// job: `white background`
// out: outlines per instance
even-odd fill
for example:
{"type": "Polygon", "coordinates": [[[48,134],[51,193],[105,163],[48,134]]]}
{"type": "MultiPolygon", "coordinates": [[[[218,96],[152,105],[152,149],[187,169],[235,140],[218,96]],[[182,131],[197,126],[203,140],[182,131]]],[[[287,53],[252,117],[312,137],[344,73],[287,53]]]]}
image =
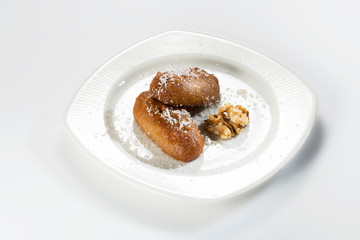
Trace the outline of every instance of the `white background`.
{"type": "Polygon", "coordinates": [[[0,222],[0,239],[360,239],[360,156],[359,152],[360,142],[360,82],[359,73],[360,57],[359,4],[355,1],[266,0],[262,1],[102,1],[50,1],[0,0],[0,222]],[[171,199],[146,191],[125,182],[82,153],[64,131],[63,118],[68,105],[77,90],[93,71],[115,54],[133,44],[155,34],[174,29],[199,32],[233,41],[257,50],[282,63],[303,78],[317,93],[319,101],[318,119],[311,135],[303,148],[287,167],[265,185],[247,194],[220,203],[200,204],[171,199]]]}

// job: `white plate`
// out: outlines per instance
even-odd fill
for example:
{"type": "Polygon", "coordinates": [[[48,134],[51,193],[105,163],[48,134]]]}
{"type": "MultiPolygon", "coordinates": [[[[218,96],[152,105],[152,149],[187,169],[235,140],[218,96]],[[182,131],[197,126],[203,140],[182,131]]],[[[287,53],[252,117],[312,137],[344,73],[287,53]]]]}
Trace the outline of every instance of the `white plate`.
{"type": "MultiPolygon", "coordinates": [[[[149,189],[175,196],[201,200],[223,199],[248,190],[267,180],[282,168],[295,154],[303,144],[311,129],[316,116],[317,102],[314,92],[299,78],[283,66],[255,51],[234,43],[200,34],[178,31],[172,31],[154,36],[135,45],[118,54],[103,65],[88,79],[75,96],[66,115],[66,125],[78,143],[100,161],[123,176],[149,189]],[[244,105],[249,110],[251,123],[239,136],[227,141],[217,140],[205,135],[205,147],[202,155],[191,163],[185,164],[172,159],[158,149],[156,145],[144,135],[133,120],[132,109],[135,99],[140,92],[148,89],[150,81],[158,71],[168,70],[196,66],[202,68],[218,77],[221,89],[221,104],[227,102],[244,105]]],[[[199,125],[209,113],[215,113],[217,105],[192,114],[199,125]]]]}

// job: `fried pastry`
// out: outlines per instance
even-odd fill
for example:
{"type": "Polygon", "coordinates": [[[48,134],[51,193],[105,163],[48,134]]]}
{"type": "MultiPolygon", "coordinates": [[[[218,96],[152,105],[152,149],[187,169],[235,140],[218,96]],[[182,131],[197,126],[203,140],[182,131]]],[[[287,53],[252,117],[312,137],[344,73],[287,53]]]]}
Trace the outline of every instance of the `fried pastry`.
{"type": "Polygon", "coordinates": [[[207,73],[206,71],[196,67],[183,70],[170,71],[164,72],[158,72],[150,84],[150,91],[153,95],[154,98],[168,105],[177,106],[183,106],[187,107],[202,106],[215,101],[220,98],[220,89],[218,79],[212,74],[207,73]]]}
{"type": "Polygon", "coordinates": [[[168,106],[161,102],[153,98],[150,90],[142,93],[137,97],[133,110],[133,114],[136,121],[142,130],[166,153],[175,159],[185,162],[191,161],[197,158],[202,152],[204,145],[204,140],[198,128],[188,112],[184,109],[168,106]]]}

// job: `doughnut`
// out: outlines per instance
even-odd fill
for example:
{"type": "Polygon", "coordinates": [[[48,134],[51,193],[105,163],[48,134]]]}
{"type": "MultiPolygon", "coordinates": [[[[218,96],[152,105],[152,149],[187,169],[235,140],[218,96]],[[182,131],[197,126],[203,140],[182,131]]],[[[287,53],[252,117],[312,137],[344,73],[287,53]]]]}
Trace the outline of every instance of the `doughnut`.
{"type": "Polygon", "coordinates": [[[164,152],[177,160],[188,162],[197,158],[202,152],[204,145],[204,141],[197,126],[187,111],[181,108],[168,106],[152,97],[152,94],[149,90],[141,93],[136,99],[133,110],[133,114],[136,121],[140,127],[162,150],[164,152]]]}
{"type": "Polygon", "coordinates": [[[218,79],[212,74],[210,74],[196,67],[183,70],[179,70],[163,72],[158,72],[150,84],[150,91],[153,95],[154,98],[168,105],[177,106],[193,107],[198,106],[202,106],[215,101],[220,98],[220,89],[218,79]]]}

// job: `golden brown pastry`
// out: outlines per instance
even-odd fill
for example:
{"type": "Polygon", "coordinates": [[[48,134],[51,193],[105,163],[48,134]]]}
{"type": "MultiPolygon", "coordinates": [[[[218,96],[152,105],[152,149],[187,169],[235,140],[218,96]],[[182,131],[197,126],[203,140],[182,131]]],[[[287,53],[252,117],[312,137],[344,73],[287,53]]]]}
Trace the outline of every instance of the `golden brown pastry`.
{"type": "Polygon", "coordinates": [[[218,79],[212,74],[210,74],[205,71],[198,68],[191,68],[189,69],[164,72],[158,72],[150,84],[150,91],[153,95],[154,98],[168,105],[179,106],[202,106],[215,101],[220,97],[220,89],[218,79]]]}
{"type": "Polygon", "coordinates": [[[154,99],[149,91],[141,93],[137,98],[134,105],[133,112],[135,119],[141,128],[151,139],[155,141],[160,148],[166,153],[176,159],[185,162],[191,161],[198,157],[202,152],[204,145],[204,141],[202,136],[200,133],[198,128],[186,110],[179,108],[167,106],[161,102],[154,99]]]}

